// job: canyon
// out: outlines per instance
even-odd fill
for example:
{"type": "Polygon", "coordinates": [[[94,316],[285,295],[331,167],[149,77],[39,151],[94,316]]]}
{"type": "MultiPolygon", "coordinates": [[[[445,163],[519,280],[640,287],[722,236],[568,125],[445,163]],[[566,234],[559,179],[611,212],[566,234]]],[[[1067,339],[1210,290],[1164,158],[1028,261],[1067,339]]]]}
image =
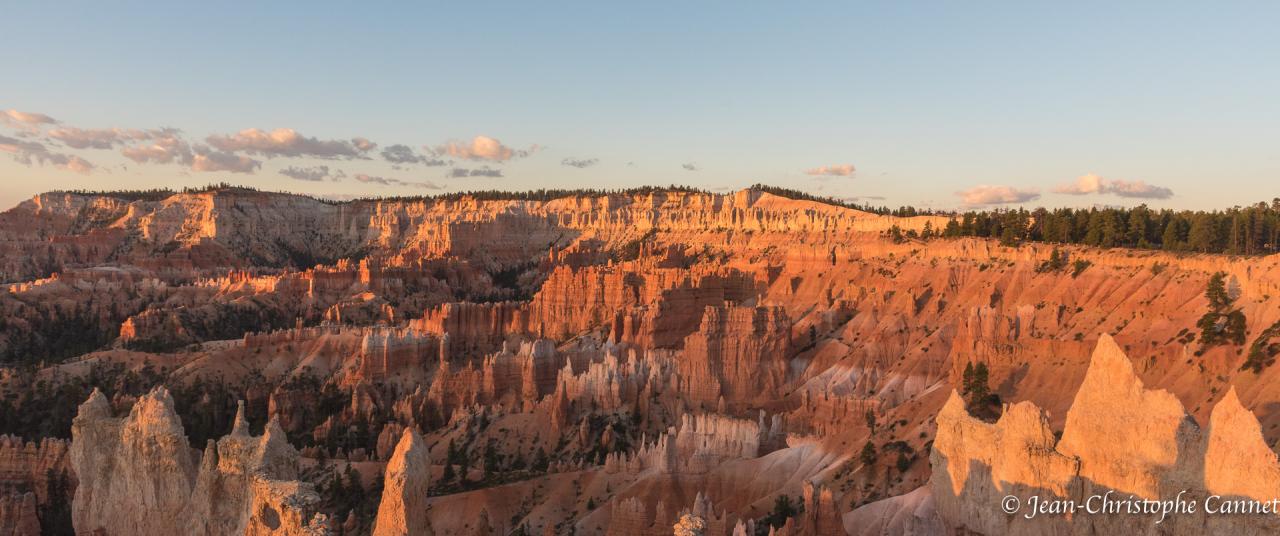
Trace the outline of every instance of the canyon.
{"type": "Polygon", "coordinates": [[[1280,343],[1280,259],[938,237],[947,216],[894,217],[752,189],[722,194],[673,189],[535,196],[468,195],[339,201],[221,186],[185,192],[46,192],[0,215],[0,435],[0,534],[408,534],[807,535],[882,534],[1269,533],[1278,529],[1276,516],[1176,516],[1159,525],[1149,516],[1015,516],[999,510],[1003,496],[1075,498],[1108,491],[1155,500],[1179,493],[1268,500],[1280,493],[1280,393],[1272,361],[1280,343]],[[1205,338],[1238,316],[1244,327],[1241,340],[1205,338]]]}

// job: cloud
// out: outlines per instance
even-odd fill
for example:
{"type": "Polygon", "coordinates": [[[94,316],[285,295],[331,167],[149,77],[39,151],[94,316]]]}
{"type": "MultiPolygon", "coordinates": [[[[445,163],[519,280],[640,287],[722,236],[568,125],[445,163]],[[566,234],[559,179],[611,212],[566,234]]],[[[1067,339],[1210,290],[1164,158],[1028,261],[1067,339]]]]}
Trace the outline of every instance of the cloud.
{"type": "Polygon", "coordinates": [[[855,166],[851,164],[839,164],[841,165],[821,166],[804,170],[805,174],[813,176],[842,176],[846,177],[854,175],[856,171],[855,166]]]}
{"type": "Polygon", "coordinates": [[[494,169],[485,167],[476,169],[457,168],[453,168],[447,176],[454,178],[477,177],[499,178],[503,177],[503,173],[501,169],[494,169]]]}
{"type": "Polygon", "coordinates": [[[321,165],[312,168],[291,166],[279,171],[280,174],[294,179],[314,182],[318,182],[330,177],[330,167],[321,165]]]}
{"type": "MultiPolygon", "coordinates": [[[[30,158],[36,155],[47,153],[47,149],[44,145],[37,142],[26,141],[6,136],[0,135],[0,152],[6,152],[14,154],[16,158],[30,158]]],[[[28,161],[23,163],[31,164],[28,161]]]]}
{"type": "Polygon", "coordinates": [[[693,172],[699,171],[699,167],[694,163],[686,163],[682,164],[682,168],[688,171],[695,171],[693,172]]]}
{"type": "Polygon", "coordinates": [[[524,150],[513,149],[503,144],[497,139],[481,135],[475,137],[469,142],[452,141],[434,148],[427,147],[425,148],[437,155],[446,155],[456,158],[470,160],[486,160],[496,162],[503,162],[516,158],[526,157],[538,150],[540,146],[534,145],[524,150]]]}
{"type": "Polygon", "coordinates": [[[1078,177],[1075,182],[1055,187],[1053,192],[1071,195],[1104,194],[1112,194],[1122,197],[1156,199],[1167,199],[1173,196],[1172,189],[1148,184],[1142,181],[1130,181],[1107,179],[1092,173],[1078,177]]]}
{"type": "Polygon", "coordinates": [[[1090,173],[1079,177],[1073,183],[1059,186],[1054,188],[1054,193],[1059,193],[1073,195],[1082,195],[1094,193],[1102,193],[1105,188],[1104,179],[1098,175],[1090,173]]]}
{"type": "Polygon", "coordinates": [[[44,144],[0,135],[0,151],[12,154],[15,160],[26,165],[32,165],[37,162],[43,165],[53,165],[59,168],[79,173],[86,174],[90,173],[96,166],[78,156],[50,151],[44,144]]]}
{"type": "Polygon", "coordinates": [[[60,156],[65,156],[66,160],[57,164],[60,167],[67,170],[83,174],[89,174],[95,167],[94,165],[78,156],[72,155],[57,155],[60,156]]]}
{"type": "Polygon", "coordinates": [[[374,183],[386,185],[391,185],[393,180],[398,183],[396,179],[388,179],[377,176],[372,176],[365,174],[358,174],[353,177],[358,181],[364,183],[374,183]]]}
{"type": "Polygon", "coordinates": [[[191,165],[192,171],[210,172],[252,173],[261,166],[261,162],[245,156],[233,154],[229,152],[213,151],[206,147],[197,147],[191,165]]]}
{"type": "Polygon", "coordinates": [[[417,153],[410,147],[402,144],[396,144],[385,147],[381,153],[383,159],[394,164],[420,164],[428,166],[443,166],[449,164],[444,160],[431,158],[417,153]]]}
{"type": "Polygon", "coordinates": [[[368,183],[379,184],[387,186],[404,186],[425,189],[439,190],[444,187],[430,181],[422,181],[418,182],[412,181],[404,181],[393,178],[386,178],[378,176],[372,176],[365,174],[358,174],[354,176],[355,180],[364,183],[368,183]]]}
{"type": "Polygon", "coordinates": [[[886,198],[883,196],[848,196],[837,198],[840,200],[849,203],[857,203],[871,201],[884,201],[886,198]]]}
{"type": "Polygon", "coordinates": [[[73,127],[67,127],[52,130],[47,133],[50,138],[55,139],[72,148],[79,149],[110,149],[118,145],[131,142],[144,141],[164,137],[171,137],[177,132],[172,129],[145,130],[112,128],[108,129],[84,129],[73,127]]]}
{"type": "Polygon", "coordinates": [[[232,135],[211,135],[206,138],[206,143],[224,152],[242,152],[269,157],[295,157],[308,156],[320,158],[359,158],[363,152],[374,147],[372,143],[357,137],[356,141],[338,140],[320,140],[316,138],[303,136],[293,129],[287,128],[279,128],[269,132],[254,128],[249,128],[232,135]]]}
{"type": "Polygon", "coordinates": [[[1167,199],[1173,197],[1173,191],[1168,188],[1148,184],[1141,180],[1130,182],[1118,180],[1111,181],[1110,192],[1118,196],[1132,198],[1161,199],[1167,199]]]}
{"type": "Polygon", "coordinates": [[[596,158],[582,159],[568,158],[564,158],[561,163],[564,166],[579,168],[587,168],[595,165],[600,161],[596,158]]]}
{"type": "Polygon", "coordinates": [[[137,163],[167,163],[176,162],[186,165],[192,164],[193,158],[192,150],[188,144],[174,133],[172,132],[167,135],[155,138],[150,144],[142,144],[125,147],[121,152],[122,155],[137,163]]]}
{"type": "Polygon", "coordinates": [[[15,127],[26,128],[32,128],[37,127],[42,124],[56,124],[58,121],[47,115],[39,113],[29,112],[23,112],[13,109],[0,111],[0,123],[4,123],[15,127]]]}
{"type": "Polygon", "coordinates": [[[1031,189],[1019,189],[1008,186],[979,185],[973,188],[956,193],[965,205],[977,207],[978,206],[1019,203],[1023,203],[1037,199],[1041,196],[1038,191],[1031,189]]]}

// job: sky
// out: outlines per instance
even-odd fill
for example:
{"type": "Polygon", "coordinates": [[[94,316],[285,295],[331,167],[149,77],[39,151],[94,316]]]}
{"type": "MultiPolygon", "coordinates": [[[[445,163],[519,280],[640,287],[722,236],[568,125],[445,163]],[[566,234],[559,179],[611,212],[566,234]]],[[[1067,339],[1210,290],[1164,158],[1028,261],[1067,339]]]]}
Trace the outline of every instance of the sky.
{"type": "Polygon", "coordinates": [[[197,3],[7,2],[0,40],[0,208],[52,189],[100,190],[195,186],[219,182],[332,197],[418,195],[476,189],[603,188],[680,184],[722,192],[763,182],[875,205],[951,208],[1010,206],[1133,206],[1212,209],[1280,197],[1280,40],[1274,36],[1280,5],[1274,2],[707,2],[197,3]]]}

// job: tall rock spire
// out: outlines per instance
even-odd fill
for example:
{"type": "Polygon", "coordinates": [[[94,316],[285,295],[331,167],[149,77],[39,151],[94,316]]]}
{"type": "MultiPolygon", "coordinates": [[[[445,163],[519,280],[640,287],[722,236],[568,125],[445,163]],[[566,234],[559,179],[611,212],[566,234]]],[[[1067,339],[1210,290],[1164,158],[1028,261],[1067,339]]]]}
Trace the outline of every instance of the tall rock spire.
{"type": "Polygon", "coordinates": [[[413,427],[407,427],[386,466],[383,492],[372,534],[376,536],[416,536],[433,534],[427,514],[427,495],[430,482],[430,464],[429,455],[425,442],[413,427]]]}

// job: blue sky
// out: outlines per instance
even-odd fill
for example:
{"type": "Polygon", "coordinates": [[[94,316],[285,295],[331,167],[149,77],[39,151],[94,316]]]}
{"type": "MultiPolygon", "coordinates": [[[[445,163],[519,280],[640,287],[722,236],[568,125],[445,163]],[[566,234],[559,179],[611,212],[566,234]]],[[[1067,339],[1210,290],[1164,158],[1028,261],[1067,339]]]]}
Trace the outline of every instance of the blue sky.
{"type": "Polygon", "coordinates": [[[169,3],[29,2],[7,6],[0,42],[0,110],[45,114],[58,123],[31,123],[33,115],[8,115],[0,130],[0,205],[8,207],[37,192],[57,188],[105,189],[195,185],[221,181],[322,195],[408,195],[467,189],[614,187],[678,183],[723,190],[763,182],[882,204],[950,208],[972,203],[1087,206],[1097,204],[1214,208],[1272,199],[1280,172],[1280,41],[1273,36],[1280,9],[1276,3],[1085,2],[683,3],[455,3],[451,4],[169,3]],[[125,149],[153,147],[163,126],[182,130],[168,145],[181,147],[167,164],[126,158],[125,149]],[[95,138],[103,148],[68,147],[66,130],[110,128],[146,131],[128,140],[95,138]],[[431,164],[391,164],[380,152],[400,144],[431,164]],[[281,176],[283,168],[315,170],[330,170],[320,181],[281,176]],[[378,145],[368,151],[330,150],[359,136],[378,145]],[[475,154],[477,135],[500,143],[496,153],[475,154]],[[274,146],[260,145],[276,129],[293,129],[274,146]],[[237,135],[255,127],[262,135],[237,135]]]}

